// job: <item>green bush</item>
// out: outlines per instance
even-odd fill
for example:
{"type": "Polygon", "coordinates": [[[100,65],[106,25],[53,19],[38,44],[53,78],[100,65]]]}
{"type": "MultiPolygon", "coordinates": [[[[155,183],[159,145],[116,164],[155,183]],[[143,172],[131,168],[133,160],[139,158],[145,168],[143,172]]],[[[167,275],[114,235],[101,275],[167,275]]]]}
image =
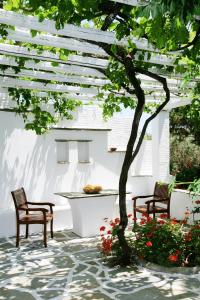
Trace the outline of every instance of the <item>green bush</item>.
{"type": "Polygon", "coordinates": [[[183,141],[178,140],[174,135],[171,139],[170,152],[170,168],[171,174],[176,176],[176,180],[182,182],[194,181],[196,179],[200,178],[200,147],[196,145],[192,144],[191,140],[192,139],[188,138],[183,141]]]}
{"type": "MultiPolygon", "coordinates": [[[[161,214],[159,218],[153,219],[144,215],[142,217],[140,221],[136,224],[131,224],[134,219],[130,219],[132,215],[128,215],[129,221],[129,225],[126,234],[126,239],[130,247],[132,255],[132,260],[134,263],[137,256],[139,259],[169,267],[180,266],[191,267],[200,265],[200,221],[193,221],[193,224],[186,224],[191,214],[199,214],[200,210],[200,200],[196,200],[192,212],[186,211],[185,215],[182,221],[178,221],[175,219],[167,219],[167,214],[161,214]]],[[[123,253],[117,236],[117,232],[119,229],[120,218],[108,222],[109,229],[104,226],[100,227],[101,237],[101,244],[99,245],[99,249],[104,256],[108,261],[110,263],[117,265],[123,263],[123,253]]]]}

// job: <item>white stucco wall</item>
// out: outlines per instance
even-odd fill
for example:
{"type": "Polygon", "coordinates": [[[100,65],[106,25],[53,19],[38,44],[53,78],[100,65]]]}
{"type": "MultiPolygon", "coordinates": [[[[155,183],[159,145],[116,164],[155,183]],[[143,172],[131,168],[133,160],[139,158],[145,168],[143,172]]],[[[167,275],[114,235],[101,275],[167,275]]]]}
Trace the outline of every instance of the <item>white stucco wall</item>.
{"type": "MultiPolygon", "coordinates": [[[[29,201],[53,201],[56,205],[55,228],[60,229],[64,227],[72,227],[72,222],[70,208],[67,200],[53,194],[56,192],[73,191],[80,191],[85,184],[99,184],[106,188],[118,188],[118,183],[120,171],[124,156],[124,152],[109,152],[108,149],[112,142],[109,131],[73,130],[52,130],[43,136],[37,136],[34,132],[24,130],[23,120],[19,117],[12,113],[0,112],[0,155],[1,159],[0,168],[0,236],[15,235],[15,223],[14,208],[10,192],[22,186],[25,188],[29,201]],[[55,139],[92,140],[89,144],[90,154],[90,163],[78,163],[77,142],[70,142],[69,157],[70,163],[62,164],[57,164],[56,144],[55,139]]],[[[127,124],[122,122],[110,124],[106,124],[101,120],[100,112],[96,109],[88,107],[88,115],[85,110],[81,110],[77,121],[72,121],[69,125],[73,127],[102,128],[106,128],[114,126],[119,128],[119,132],[126,132],[127,124]]],[[[154,174],[145,176],[139,176],[135,173],[133,177],[131,171],[126,189],[135,194],[143,194],[151,192],[154,183],[154,174]]],[[[132,211],[132,201],[128,201],[128,210],[132,211]]],[[[162,161],[168,162],[168,157],[162,156],[162,161]]],[[[150,151],[144,155],[152,157],[152,152],[150,151]]],[[[62,125],[68,125],[65,121],[62,125]]],[[[169,141],[165,141],[166,146],[169,141]]],[[[132,124],[129,120],[128,125],[132,124]]],[[[123,144],[123,137],[121,143],[123,144]]],[[[162,141],[164,141],[164,135],[162,141]]]]}

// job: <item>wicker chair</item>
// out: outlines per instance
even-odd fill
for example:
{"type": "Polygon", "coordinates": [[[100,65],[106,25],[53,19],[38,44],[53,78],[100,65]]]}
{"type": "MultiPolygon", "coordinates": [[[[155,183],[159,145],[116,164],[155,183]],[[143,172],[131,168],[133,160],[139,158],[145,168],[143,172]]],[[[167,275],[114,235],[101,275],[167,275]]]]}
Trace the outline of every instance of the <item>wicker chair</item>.
{"type": "Polygon", "coordinates": [[[169,185],[165,183],[162,183],[156,182],[154,190],[154,192],[152,195],[138,196],[132,198],[133,202],[133,209],[134,221],[136,224],[136,213],[139,212],[147,215],[148,216],[153,213],[153,218],[155,218],[155,214],[158,213],[166,213],[168,218],[170,218],[170,201],[171,195],[168,189],[169,185]],[[137,205],[137,199],[143,199],[145,198],[150,198],[150,199],[146,201],[144,205],[137,205]],[[165,206],[160,206],[156,204],[163,203],[164,205],[165,206]]]}
{"type": "Polygon", "coordinates": [[[16,224],[17,228],[16,237],[16,247],[19,247],[20,233],[20,226],[21,224],[26,225],[26,238],[28,238],[29,230],[29,224],[43,224],[44,226],[44,246],[47,247],[47,224],[50,220],[51,235],[51,238],[53,238],[53,208],[54,204],[47,202],[28,202],[27,199],[24,189],[25,188],[21,188],[11,192],[13,198],[16,211],[16,224]],[[48,209],[39,207],[42,205],[46,205],[50,207],[50,212],[48,209]],[[28,204],[29,205],[37,205],[38,207],[36,208],[29,208],[28,204]]]}

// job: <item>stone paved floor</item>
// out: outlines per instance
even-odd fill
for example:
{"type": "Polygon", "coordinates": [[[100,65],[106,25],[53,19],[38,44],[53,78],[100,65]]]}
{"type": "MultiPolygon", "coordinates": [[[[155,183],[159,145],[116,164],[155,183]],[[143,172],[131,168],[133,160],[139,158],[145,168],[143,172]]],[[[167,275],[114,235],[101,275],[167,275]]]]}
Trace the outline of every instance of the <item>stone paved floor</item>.
{"type": "Polygon", "coordinates": [[[153,271],[140,267],[137,269],[132,267],[126,269],[117,267],[115,268],[109,268],[103,264],[96,247],[97,243],[97,239],[80,239],[70,231],[56,232],[54,240],[49,240],[47,249],[44,248],[41,240],[41,235],[32,236],[29,240],[22,240],[20,249],[18,251],[14,246],[15,239],[0,239],[0,300],[42,300],[46,299],[69,300],[97,300],[117,299],[129,300],[178,299],[193,300],[200,299],[200,274],[192,275],[168,274],[153,271]]]}

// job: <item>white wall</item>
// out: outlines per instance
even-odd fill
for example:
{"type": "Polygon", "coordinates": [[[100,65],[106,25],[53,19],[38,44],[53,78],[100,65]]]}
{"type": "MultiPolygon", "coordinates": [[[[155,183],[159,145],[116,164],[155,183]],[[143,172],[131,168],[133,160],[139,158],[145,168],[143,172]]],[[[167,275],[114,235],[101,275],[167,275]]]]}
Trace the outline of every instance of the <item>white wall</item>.
{"type": "MultiPolygon", "coordinates": [[[[73,130],[52,130],[48,133],[42,136],[37,136],[34,132],[24,130],[23,120],[18,116],[12,113],[0,112],[0,155],[1,159],[0,168],[0,236],[11,235],[15,234],[15,227],[14,208],[10,193],[13,190],[23,186],[30,201],[38,201],[42,200],[55,202],[56,206],[55,228],[72,227],[71,212],[67,200],[53,194],[56,192],[73,191],[80,191],[85,184],[99,184],[106,188],[118,188],[118,182],[121,168],[124,156],[124,152],[108,152],[108,140],[109,131],[73,130]],[[70,163],[66,164],[57,164],[56,145],[55,139],[93,140],[90,143],[90,154],[91,162],[86,164],[78,163],[77,146],[76,142],[70,142],[70,163]]],[[[134,194],[144,194],[152,190],[154,183],[154,176],[130,176],[126,188],[134,194]]],[[[87,115],[84,110],[84,119],[81,115],[78,121],[73,123],[73,127],[88,125],[84,127],[108,128],[107,124],[101,122],[99,112],[95,113],[98,117],[96,122],[92,119],[85,120],[87,115]]],[[[128,210],[132,211],[132,201],[128,201],[128,210]]],[[[116,122],[113,126],[118,126],[116,122]]],[[[152,155],[151,151],[148,155],[152,155]]]]}

